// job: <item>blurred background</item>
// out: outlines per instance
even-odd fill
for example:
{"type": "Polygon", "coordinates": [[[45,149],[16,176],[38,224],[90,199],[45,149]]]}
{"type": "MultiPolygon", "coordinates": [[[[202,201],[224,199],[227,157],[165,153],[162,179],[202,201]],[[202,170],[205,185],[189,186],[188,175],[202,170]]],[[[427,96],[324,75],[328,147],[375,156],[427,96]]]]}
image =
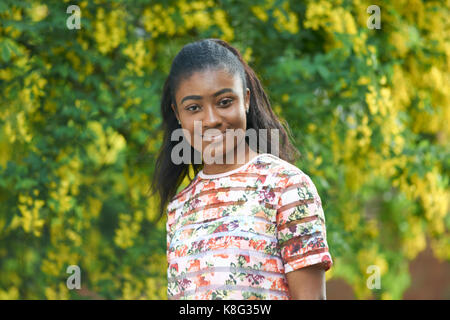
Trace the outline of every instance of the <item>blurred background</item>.
{"type": "Polygon", "coordinates": [[[334,265],[326,274],[328,299],[450,299],[449,185],[450,159],[450,1],[391,1],[335,0],[293,1],[282,0],[226,1],[140,1],[22,1],[0,0],[0,299],[166,299],[166,248],[165,219],[157,220],[158,199],[148,196],[149,183],[162,136],[159,106],[163,83],[168,74],[172,59],[185,44],[203,38],[221,38],[237,48],[260,77],[277,115],[291,127],[295,144],[303,155],[296,165],[312,178],[321,197],[326,218],[327,238],[334,265]],[[81,269],[81,289],[68,289],[68,267],[75,265],[81,269]],[[374,276],[378,276],[379,286],[373,286],[374,276]]]}

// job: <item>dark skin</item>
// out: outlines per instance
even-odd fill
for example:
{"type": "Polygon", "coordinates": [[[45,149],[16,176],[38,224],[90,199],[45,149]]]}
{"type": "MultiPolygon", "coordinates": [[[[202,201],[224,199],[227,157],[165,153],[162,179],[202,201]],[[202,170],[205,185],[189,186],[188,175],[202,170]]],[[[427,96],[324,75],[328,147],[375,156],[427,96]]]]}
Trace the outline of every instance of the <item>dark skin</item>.
{"type": "MultiPolygon", "coordinates": [[[[249,107],[250,97],[250,91],[247,87],[244,95],[241,78],[237,75],[231,75],[225,70],[207,70],[200,72],[196,72],[181,82],[175,96],[177,107],[172,104],[172,108],[183,129],[187,130],[190,135],[189,143],[195,148],[193,141],[194,135],[194,121],[201,121],[201,133],[194,138],[201,141],[201,150],[197,150],[203,153],[207,147],[214,151],[213,154],[223,159],[223,164],[218,163],[204,164],[203,170],[204,174],[217,174],[227,172],[241,166],[259,154],[249,147],[243,136],[234,137],[234,144],[227,148],[226,140],[233,139],[233,134],[223,136],[223,139],[207,141],[208,134],[217,135],[229,129],[242,129],[245,134],[246,127],[246,111],[249,107]],[[235,161],[225,163],[225,156],[231,152],[235,161]],[[238,153],[242,156],[240,150],[244,150],[245,162],[238,161],[238,153]]],[[[326,299],[325,272],[321,264],[306,267],[286,273],[291,299],[326,299]]]]}
{"type": "Polygon", "coordinates": [[[296,300],[326,300],[326,288],[325,271],[324,267],[320,263],[315,265],[309,266],[286,273],[286,278],[288,283],[291,299],[296,300]]]}

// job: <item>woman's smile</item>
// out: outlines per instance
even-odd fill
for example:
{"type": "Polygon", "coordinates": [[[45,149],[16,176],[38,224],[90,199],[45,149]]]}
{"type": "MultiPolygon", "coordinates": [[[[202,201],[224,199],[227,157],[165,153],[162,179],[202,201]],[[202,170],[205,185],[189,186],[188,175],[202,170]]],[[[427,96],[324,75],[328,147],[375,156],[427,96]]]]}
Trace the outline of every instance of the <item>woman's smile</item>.
{"type": "Polygon", "coordinates": [[[203,140],[208,141],[215,141],[222,140],[224,137],[226,133],[225,131],[220,134],[215,134],[203,135],[203,140]]]}
{"type": "Polygon", "coordinates": [[[223,139],[224,135],[225,134],[221,134],[216,136],[211,137],[207,137],[205,138],[207,142],[208,141],[218,141],[223,139]]]}

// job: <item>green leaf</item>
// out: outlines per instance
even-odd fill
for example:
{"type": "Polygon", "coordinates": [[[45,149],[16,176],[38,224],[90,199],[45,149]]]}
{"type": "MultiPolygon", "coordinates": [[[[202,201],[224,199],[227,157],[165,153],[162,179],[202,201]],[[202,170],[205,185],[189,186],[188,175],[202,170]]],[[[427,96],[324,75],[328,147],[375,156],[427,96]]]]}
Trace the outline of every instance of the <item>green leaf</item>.
{"type": "Polygon", "coordinates": [[[11,52],[9,47],[6,41],[3,41],[1,45],[1,52],[2,60],[6,62],[10,62],[9,61],[11,57],[11,52]]]}
{"type": "Polygon", "coordinates": [[[318,65],[317,68],[317,70],[321,77],[326,80],[327,79],[329,78],[330,74],[330,73],[327,68],[323,65],[318,65]]]}

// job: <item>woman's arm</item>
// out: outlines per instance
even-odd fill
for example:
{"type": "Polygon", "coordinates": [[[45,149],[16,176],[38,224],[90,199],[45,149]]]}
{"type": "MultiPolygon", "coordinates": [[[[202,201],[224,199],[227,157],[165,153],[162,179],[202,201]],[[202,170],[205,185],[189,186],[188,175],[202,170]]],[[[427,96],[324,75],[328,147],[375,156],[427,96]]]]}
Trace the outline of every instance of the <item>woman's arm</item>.
{"type": "Polygon", "coordinates": [[[320,263],[311,266],[305,267],[286,273],[287,280],[291,297],[291,299],[296,300],[326,300],[326,288],[325,271],[323,265],[320,263]]]}

